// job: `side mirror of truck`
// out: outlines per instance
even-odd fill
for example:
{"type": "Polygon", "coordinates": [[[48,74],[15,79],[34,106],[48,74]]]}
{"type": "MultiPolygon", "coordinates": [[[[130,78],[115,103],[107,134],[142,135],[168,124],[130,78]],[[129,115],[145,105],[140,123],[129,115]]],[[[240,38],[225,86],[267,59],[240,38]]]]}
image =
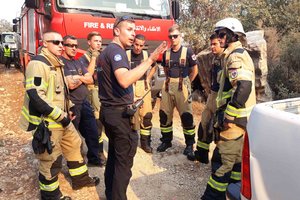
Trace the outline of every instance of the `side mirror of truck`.
{"type": "Polygon", "coordinates": [[[174,0],[174,2],[173,0],[171,5],[172,9],[172,14],[174,19],[177,20],[178,19],[180,15],[179,8],[179,1],[178,0],[174,0]]]}
{"type": "Polygon", "coordinates": [[[39,2],[39,0],[25,0],[25,5],[26,7],[34,9],[38,9],[40,7],[39,2]]]}
{"type": "Polygon", "coordinates": [[[13,19],[12,23],[13,21],[13,24],[17,24],[19,22],[19,18],[14,18],[16,19],[13,19]]]}

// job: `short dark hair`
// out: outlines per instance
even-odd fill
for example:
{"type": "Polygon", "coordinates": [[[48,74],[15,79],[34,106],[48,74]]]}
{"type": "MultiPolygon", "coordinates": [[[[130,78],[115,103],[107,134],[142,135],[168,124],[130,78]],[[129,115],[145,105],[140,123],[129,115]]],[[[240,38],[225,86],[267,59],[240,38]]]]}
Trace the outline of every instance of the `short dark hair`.
{"type": "Polygon", "coordinates": [[[75,36],[71,35],[67,35],[63,37],[63,40],[64,42],[69,39],[73,40],[77,40],[77,38],[75,36]]]}
{"type": "Polygon", "coordinates": [[[135,23],[134,18],[130,16],[126,15],[125,16],[119,17],[115,20],[113,27],[113,36],[117,36],[115,34],[115,28],[119,26],[119,24],[125,21],[133,23],[135,23]]]}
{"type": "Polygon", "coordinates": [[[128,15],[126,15],[124,16],[118,17],[115,21],[113,28],[116,28],[121,22],[126,21],[130,22],[135,23],[134,19],[132,19],[134,18],[128,15]]]}
{"type": "Polygon", "coordinates": [[[210,37],[210,40],[216,39],[220,38],[219,37],[217,33],[213,33],[210,37]]]}
{"type": "Polygon", "coordinates": [[[135,39],[139,39],[140,40],[145,41],[145,36],[141,34],[137,34],[135,37],[135,39]]]}
{"type": "Polygon", "coordinates": [[[95,31],[91,32],[87,35],[87,40],[91,40],[92,38],[92,37],[96,36],[100,36],[101,38],[101,34],[99,32],[95,31]]]}

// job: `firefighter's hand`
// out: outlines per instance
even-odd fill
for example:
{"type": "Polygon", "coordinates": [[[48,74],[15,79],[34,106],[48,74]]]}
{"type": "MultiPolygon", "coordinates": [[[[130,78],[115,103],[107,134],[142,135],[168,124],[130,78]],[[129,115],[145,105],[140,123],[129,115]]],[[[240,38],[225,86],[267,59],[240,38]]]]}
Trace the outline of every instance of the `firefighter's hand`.
{"type": "Polygon", "coordinates": [[[71,123],[71,118],[68,116],[66,116],[60,121],[63,127],[65,128],[69,126],[72,122],[71,123]]]}
{"type": "Polygon", "coordinates": [[[153,51],[149,57],[154,63],[158,58],[160,54],[165,53],[163,52],[167,50],[167,43],[168,42],[164,41],[153,51]]]}
{"type": "Polygon", "coordinates": [[[73,115],[75,114],[71,111],[69,111],[69,117],[72,122],[76,117],[76,115],[73,115]]]}
{"type": "Polygon", "coordinates": [[[97,50],[94,50],[90,53],[92,53],[92,57],[93,57],[97,58],[100,54],[101,53],[97,50]]]}

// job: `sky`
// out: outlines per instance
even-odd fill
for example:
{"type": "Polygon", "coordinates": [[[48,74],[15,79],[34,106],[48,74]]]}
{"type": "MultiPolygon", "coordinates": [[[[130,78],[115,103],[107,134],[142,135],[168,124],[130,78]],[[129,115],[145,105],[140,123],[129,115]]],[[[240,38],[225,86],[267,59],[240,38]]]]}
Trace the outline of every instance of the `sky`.
{"type": "Polygon", "coordinates": [[[21,8],[25,0],[9,0],[7,1],[1,1],[0,12],[0,19],[4,19],[11,23],[12,23],[12,20],[20,15],[21,8]]]}

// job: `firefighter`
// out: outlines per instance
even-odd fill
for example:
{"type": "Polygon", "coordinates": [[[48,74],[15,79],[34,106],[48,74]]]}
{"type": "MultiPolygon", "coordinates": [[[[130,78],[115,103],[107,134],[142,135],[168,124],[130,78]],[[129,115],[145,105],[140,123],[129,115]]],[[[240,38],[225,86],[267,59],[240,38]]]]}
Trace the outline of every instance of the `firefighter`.
{"type": "Polygon", "coordinates": [[[8,70],[10,68],[11,62],[11,50],[7,44],[6,43],[4,50],[5,64],[5,66],[8,70]]]}
{"type": "Polygon", "coordinates": [[[48,32],[43,34],[43,48],[40,54],[33,58],[29,63],[25,72],[26,82],[26,93],[24,99],[24,104],[22,108],[20,123],[21,128],[27,131],[35,131],[32,145],[37,157],[39,160],[39,183],[41,194],[41,199],[44,200],[48,199],[55,200],[61,199],[70,200],[71,197],[63,196],[59,188],[58,175],[62,167],[62,163],[63,155],[66,160],[72,182],[72,189],[77,190],[86,186],[95,186],[99,184],[99,177],[90,178],[87,167],[81,155],[80,151],[81,139],[74,126],[71,122],[73,118],[69,111],[71,103],[68,98],[68,90],[67,85],[64,79],[63,69],[63,63],[58,57],[62,54],[63,45],[62,36],[56,32],[48,32]],[[47,124],[49,131],[40,131],[37,127],[43,126],[43,123],[47,124]],[[45,137],[47,140],[47,151],[45,151],[44,142],[45,137]]]}
{"type": "MultiPolygon", "coordinates": [[[[138,109],[136,117],[137,119],[132,121],[137,122],[137,126],[133,126],[137,129],[140,129],[140,140],[141,148],[147,153],[152,153],[151,141],[152,115],[151,92],[147,92],[152,89],[150,87],[150,82],[157,68],[156,62],[152,64],[152,68],[147,71],[140,79],[133,84],[135,99],[141,98],[146,95],[143,99],[144,102],[141,108],[138,109]]],[[[139,34],[135,36],[133,44],[133,49],[126,51],[129,61],[131,65],[131,69],[135,68],[138,65],[149,57],[149,53],[143,49],[145,45],[145,39],[144,35],[139,34]]]]}
{"type": "Polygon", "coordinates": [[[162,91],[162,95],[159,114],[160,120],[160,127],[162,136],[161,139],[162,143],[158,146],[157,151],[159,152],[163,152],[167,149],[172,146],[173,133],[172,126],[174,107],[178,110],[182,123],[186,146],[183,153],[184,155],[193,154],[193,145],[195,142],[195,126],[193,121],[192,108],[191,83],[198,73],[198,68],[195,56],[191,48],[183,47],[181,44],[181,37],[180,28],[178,25],[174,25],[169,28],[169,37],[171,45],[171,48],[166,51],[163,56],[162,65],[165,71],[166,77],[162,91]]]}
{"type": "Polygon", "coordinates": [[[94,80],[94,84],[92,85],[88,85],[88,88],[90,92],[89,97],[90,104],[92,105],[97,124],[99,137],[99,150],[100,166],[104,166],[106,163],[106,157],[105,157],[103,149],[104,149],[103,140],[102,130],[103,124],[102,126],[100,119],[99,121],[100,106],[100,102],[98,94],[97,75],[97,71],[98,69],[96,67],[97,63],[97,59],[100,54],[100,52],[102,44],[102,38],[100,33],[98,32],[90,32],[87,37],[87,40],[89,47],[85,54],[81,57],[79,59],[82,64],[86,67],[89,73],[93,75],[94,80]]]}
{"type": "Polygon", "coordinates": [[[217,93],[219,89],[219,83],[217,82],[217,78],[220,77],[221,69],[222,69],[221,64],[221,56],[224,50],[220,45],[218,35],[215,33],[210,36],[210,43],[211,51],[214,56],[212,62],[212,66],[209,73],[210,77],[207,77],[207,80],[210,80],[210,89],[207,100],[206,105],[202,113],[201,121],[198,128],[198,134],[197,149],[194,154],[188,155],[187,159],[194,161],[195,159],[203,163],[207,164],[209,161],[208,157],[209,149],[209,145],[212,141],[213,137],[212,132],[209,131],[209,123],[213,119],[216,108],[216,103],[217,93]]]}
{"type": "Polygon", "coordinates": [[[102,166],[99,156],[99,141],[98,129],[96,121],[93,110],[90,103],[87,99],[88,94],[89,96],[89,91],[87,87],[90,84],[94,84],[92,76],[82,64],[80,61],[74,59],[76,54],[77,54],[78,42],[76,37],[68,35],[63,38],[64,42],[64,51],[62,55],[62,60],[65,64],[64,71],[70,91],[70,100],[75,104],[71,110],[76,117],[73,121],[72,121],[75,127],[81,134],[84,138],[88,149],[87,154],[88,161],[88,165],[97,166],[102,166]]]}
{"type": "Polygon", "coordinates": [[[134,97],[132,84],[139,80],[157,59],[160,54],[165,50],[167,46],[166,42],[163,42],[148,58],[133,69],[131,69],[127,58],[126,49],[132,45],[135,37],[135,23],[132,17],[128,16],[123,16],[116,19],[113,28],[113,41],[104,49],[99,58],[99,64],[102,70],[98,72],[99,95],[101,100],[101,109],[100,118],[105,128],[105,132],[108,138],[108,156],[107,165],[105,169],[105,194],[107,200],[127,200],[126,192],[132,174],[131,169],[133,165],[133,160],[136,153],[138,138],[137,132],[132,129],[130,119],[134,113],[131,109],[134,97]]]}
{"type": "Polygon", "coordinates": [[[217,96],[217,105],[215,129],[218,134],[215,148],[212,159],[212,173],[210,177],[205,191],[201,199],[206,200],[226,200],[226,189],[229,183],[240,181],[241,177],[241,159],[242,149],[247,122],[251,111],[256,102],[255,89],[255,74],[253,62],[247,51],[243,48],[239,39],[244,39],[245,33],[242,24],[238,19],[232,18],[226,18],[216,23],[215,30],[219,37],[221,47],[225,48],[222,57],[222,61],[221,65],[223,68],[219,82],[220,86],[217,96]]]}

